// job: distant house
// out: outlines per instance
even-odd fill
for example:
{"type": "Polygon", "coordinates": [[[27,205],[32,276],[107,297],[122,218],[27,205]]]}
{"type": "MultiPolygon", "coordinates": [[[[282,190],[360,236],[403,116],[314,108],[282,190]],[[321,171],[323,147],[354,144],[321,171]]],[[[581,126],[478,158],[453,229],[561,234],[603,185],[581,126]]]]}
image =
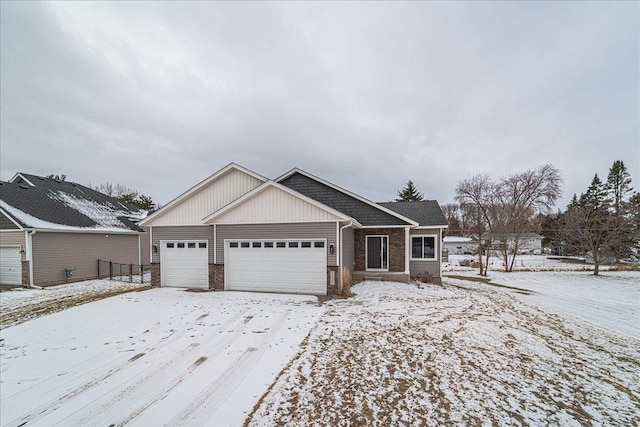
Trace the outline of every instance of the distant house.
{"type": "Polygon", "coordinates": [[[200,182],[139,223],[150,229],[152,248],[152,283],[157,286],[169,286],[233,290],[319,294],[340,292],[344,285],[367,278],[409,282],[410,277],[427,276],[437,281],[441,275],[440,247],[442,232],[448,225],[436,201],[375,203],[296,167],[273,181],[238,165],[232,163],[200,182]]]}
{"type": "Polygon", "coordinates": [[[98,259],[127,264],[149,264],[148,236],[136,223],[146,216],[147,212],[79,184],[22,173],[18,173],[8,182],[0,182],[0,285],[33,285],[44,286],[58,284],[68,281],[95,278],[98,274],[98,259]]]}
{"type": "Polygon", "coordinates": [[[451,255],[474,254],[478,252],[478,242],[475,238],[471,237],[455,236],[447,236],[443,238],[443,251],[445,251],[451,255]]]}
{"type": "MultiPolygon", "coordinates": [[[[524,233],[518,236],[518,247],[517,254],[533,254],[537,255],[542,254],[542,241],[545,237],[535,233],[524,233]]],[[[511,234],[504,236],[494,236],[492,248],[495,250],[501,250],[506,244],[510,254],[513,253],[515,248],[515,236],[511,234]]]]}

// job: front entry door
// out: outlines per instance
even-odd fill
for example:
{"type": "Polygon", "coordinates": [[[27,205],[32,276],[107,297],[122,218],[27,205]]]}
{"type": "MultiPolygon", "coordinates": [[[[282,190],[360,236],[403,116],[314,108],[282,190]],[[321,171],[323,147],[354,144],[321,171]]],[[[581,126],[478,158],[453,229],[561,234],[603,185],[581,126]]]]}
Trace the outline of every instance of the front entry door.
{"type": "Polygon", "coordinates": [[[388,236],[366,236],[366,247],[367,251],[366,258],[366,270],[375,270],[388,271],[388,236]]]}

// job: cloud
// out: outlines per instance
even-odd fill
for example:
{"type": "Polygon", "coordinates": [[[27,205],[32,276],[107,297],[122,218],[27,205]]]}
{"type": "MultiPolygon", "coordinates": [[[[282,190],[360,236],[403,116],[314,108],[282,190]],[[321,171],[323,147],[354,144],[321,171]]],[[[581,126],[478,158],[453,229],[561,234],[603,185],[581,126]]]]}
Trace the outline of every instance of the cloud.
{"type": "Polygon", "coordinates": [[[273,179],[295,165],[374,200],[390,200],[410,178],[427,197],[451,202],[456,183],[471,174],[485,172],[498,177],[546,163],[556,163],[565,177],[566,199],[587,187],[595,171],[604,176],[614,159],[624,159],[635,181],[640,180],[639,4],[635,3],[183,3],[1,3],[1,175],[6,180],[18,170],[37,174],[62,173],[81,183],[117,182],[135,188],[164,204],[232,160],[273,179]]]}

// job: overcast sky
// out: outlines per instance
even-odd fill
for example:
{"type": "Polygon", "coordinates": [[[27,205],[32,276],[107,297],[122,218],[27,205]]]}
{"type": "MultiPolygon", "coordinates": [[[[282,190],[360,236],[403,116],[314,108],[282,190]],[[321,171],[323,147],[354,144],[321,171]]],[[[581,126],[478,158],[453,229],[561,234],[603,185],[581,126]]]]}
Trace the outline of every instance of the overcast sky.
{"type": "Polygon", "coordinates": [[[375,201],[391,201],[410,178],[427,198],[452,203],[458,181],[481,171],[497,178],[548,163],[556,164],[564,177],[563,209],[572,194],[585,191],[595,172],[604,178],[615,159],[625,161],[636,189],[640,188],[640,2],[533,2],[285,3],[157,2],[61,3],[1,2],[0,113],[0,171],[2,180],[8,180],[17,172],[66,174],[69,180],[83,184],[118,183],[137,189],[163,205],[232,161],[273,179],[296,166],[375,201]]]}

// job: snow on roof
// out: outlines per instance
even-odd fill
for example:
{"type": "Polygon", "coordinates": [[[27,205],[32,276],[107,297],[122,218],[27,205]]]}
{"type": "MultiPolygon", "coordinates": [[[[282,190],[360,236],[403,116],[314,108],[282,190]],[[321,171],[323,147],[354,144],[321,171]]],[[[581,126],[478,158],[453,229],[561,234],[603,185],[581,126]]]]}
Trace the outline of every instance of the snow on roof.
{"type": "Polygon", "coordinates": [[[123,228],[122,217],[134,220],[145,218],[147,211],[142,210],[138,211],[131,211],[119,202],[120,207],[115,206],[111,203],[101,204],[89,199],[83,199],[62,191],[51,191],[49,195],[52,199],[57,200],[95,221],[98,228],[123,228]]]}
{"type": "Polygon", "coordinates": [[[25,185],[21,183],[1,182],[0,205],[4,212],[23,227],[47,230],[122,233],[137,233],[143,231],[135,224],[147,215],[147,211],[138,208],[92,189],[76,183],[28,175],[34,185],[25,185]]]}
{"type": "Polygon", "coordinates": [[[133,231],[123,227],[122,223],[118,226],[110,226],[81,227],[58,224],[37,218],[16,208],[9,205],[5,202],[0,200],[0,207],[20,222],[30,228],[63,231],[87,231],[114,232],[133,231]]]}

